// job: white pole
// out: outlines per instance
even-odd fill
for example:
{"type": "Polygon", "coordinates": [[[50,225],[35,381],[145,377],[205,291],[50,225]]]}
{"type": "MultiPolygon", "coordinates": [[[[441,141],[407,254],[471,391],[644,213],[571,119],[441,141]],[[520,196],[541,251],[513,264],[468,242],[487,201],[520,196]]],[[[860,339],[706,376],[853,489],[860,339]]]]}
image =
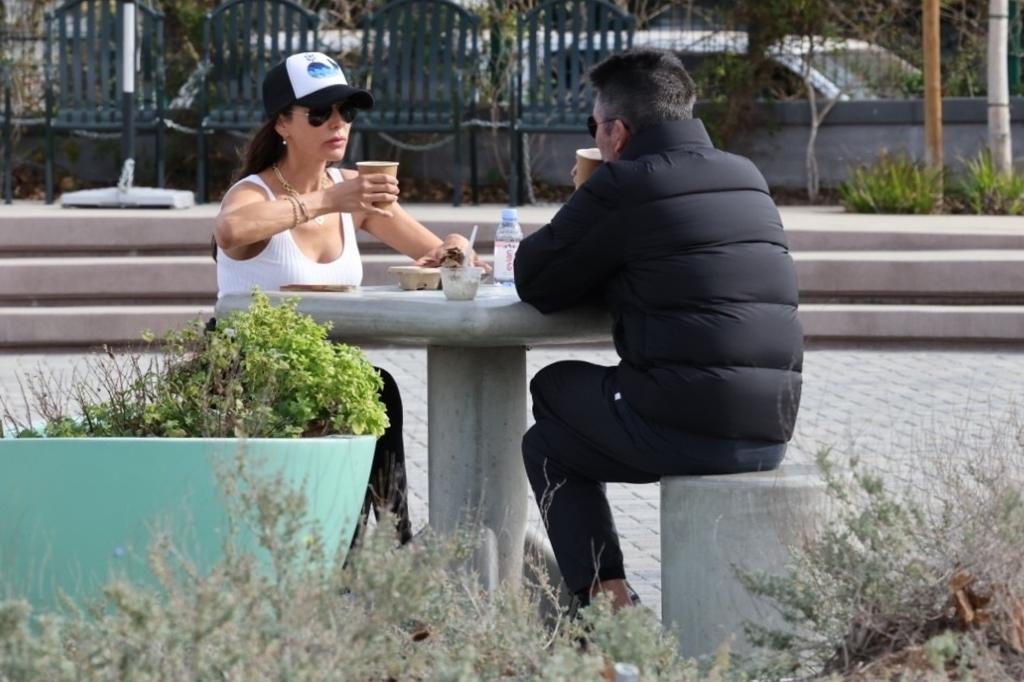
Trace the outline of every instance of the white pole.
{"type": "Polygon", "coordinates": [[[122,143],[122,163],[134,158],[134,103],[135,69],[135,48],[136,6],[132,0],[127,0],[123,3],[122,12],[122,35],[121,48],[122,82],[122,110],[123,120],[122,143]]]}
{"type": "Polygon", "coordinates": [[[122,53],[123,93],[134,93],[135,69],[135,40],[136,6],[132,0],[128,0],[123,4],[122,37],[123,42],[122,53]]]}
{"type": "Polygon", "coordinates": [[[1009,10],[1009,0],[989,0],[989,18],[987,67],[989,147],[995,168],[1001,173],[1010,173],[1012,166],[1011,135],[1010,124],[1008,62],[1009,10]]]}

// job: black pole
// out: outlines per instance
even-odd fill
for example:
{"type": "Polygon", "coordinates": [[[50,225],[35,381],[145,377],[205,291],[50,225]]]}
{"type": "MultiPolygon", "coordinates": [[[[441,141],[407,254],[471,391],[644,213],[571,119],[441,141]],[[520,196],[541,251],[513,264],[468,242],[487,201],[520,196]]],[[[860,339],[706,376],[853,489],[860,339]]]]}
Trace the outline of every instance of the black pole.
{"type": "Polygon", "coordinates": [[[122,143],[122,162],[134,158],[134,99],[135,77],[135,12],[136,8],[134,0],[124,0],[122,10],[121,50],[122,62],[122,114],[123,118],[122,143]]]}

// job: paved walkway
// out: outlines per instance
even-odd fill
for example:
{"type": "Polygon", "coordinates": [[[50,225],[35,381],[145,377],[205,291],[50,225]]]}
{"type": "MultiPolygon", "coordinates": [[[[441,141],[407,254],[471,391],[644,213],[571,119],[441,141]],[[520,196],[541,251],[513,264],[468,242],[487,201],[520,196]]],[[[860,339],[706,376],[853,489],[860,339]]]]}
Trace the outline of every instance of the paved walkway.
{"type": "MultiPolygon", "coordinates": [[[[808,461],[820,447],[832,447],[841,454],[858,452],[864,460],[894,475],[932,465],[952,455],[973,457],[1009,426],[1015,441],[1024,431],[1017,431],[1020,400],[1024,392],[1024,351],[984,352],[869,350],[818,350],[807,353],[805,364],[805,385],[797,429],[789,457],[790,461],[808,461]]],[[[645,603],[660,612],[660,557],[657,486],[610,485],[608,490],[626,553],[627,571],[645,603]]],[[[420,527],[427,518],[426,423],[426,352],[419,349],[369,349],[370,360],[394,373],[403,393],[414,524],[420,527]]],[[[42,364],[65,369],[82,359],[80,355],[53,354],[9,355],[0,355],[0,393],[17,401],[16,373],[42,364]]],[[[577,359],[612,365],[617,359],[609,347],[537,349],[527,355],[530,376],[543,366],[562,359],[577,359]]],[[[535,507],[531,506],[533,524],[540,525],[535,507]]]]}

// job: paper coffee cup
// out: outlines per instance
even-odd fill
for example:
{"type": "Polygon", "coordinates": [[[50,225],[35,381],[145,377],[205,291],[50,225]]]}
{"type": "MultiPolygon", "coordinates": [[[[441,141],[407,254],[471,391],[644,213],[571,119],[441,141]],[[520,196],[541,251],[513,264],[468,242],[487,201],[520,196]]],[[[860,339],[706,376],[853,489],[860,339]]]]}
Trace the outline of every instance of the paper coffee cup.
{"type": "Polygon", "coordinates": [[[576,150],[576,164],[575,187],[579,188],[603,162],[599,148],[586,148],[576,150]]]}
{"type": "MultiPolygon", "coordinates": [[[[356,163],[357,168],[360,175],[385,174],[393,177],[397,177],[399,162],[395,161],[361,161],[356,163]]],[[[372,205],[377,208],[385,208],[389,204],[377,202],[372,205]]]]}

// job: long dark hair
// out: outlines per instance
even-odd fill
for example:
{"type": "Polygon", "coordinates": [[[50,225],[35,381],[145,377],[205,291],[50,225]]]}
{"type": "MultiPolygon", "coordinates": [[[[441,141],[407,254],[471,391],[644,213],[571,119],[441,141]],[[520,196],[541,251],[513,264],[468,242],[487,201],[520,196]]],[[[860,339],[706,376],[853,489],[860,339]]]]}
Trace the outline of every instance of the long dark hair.
{"type": "MultiPolygon", "coordinates": [[[[242,155],[242,165],[231,182],[236,182],[249,175],[260,173],[282,159],[285,153],[284,139],[276,132],[277,115],[273,118],[262,125],[251,137],[242,155]]],[[[289,119],[291,112],[290,107],[279,114],[289,119]]]]}
{"type": "MultiPolygon", "coordinates": [[[[274,116],[260,127],[249,140],[242,155],[242,164],[231,181],[235,183],[247,176],[260,173],[282,159],[285,153],[285,147],[283,139],[275,129],[278,116],[274,116]]],[[[211,237],[211,246],[213,259],[217,261],[217,248],[216,239],[211,237]]],[[[280,114],[286,117],[290,116],[291,106],[280,114]]]]}

